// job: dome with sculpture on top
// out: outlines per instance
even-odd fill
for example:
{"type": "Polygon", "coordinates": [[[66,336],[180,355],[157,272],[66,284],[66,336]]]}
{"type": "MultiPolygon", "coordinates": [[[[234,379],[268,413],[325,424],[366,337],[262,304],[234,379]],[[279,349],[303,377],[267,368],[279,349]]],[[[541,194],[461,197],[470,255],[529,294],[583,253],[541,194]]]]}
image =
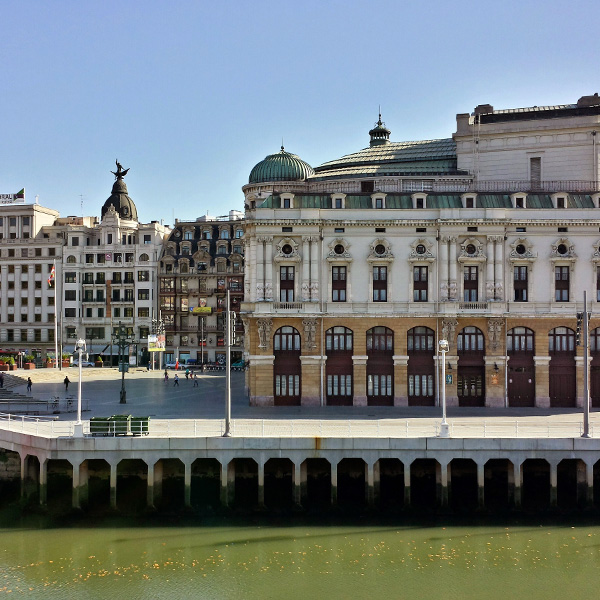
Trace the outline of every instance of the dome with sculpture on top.
{"type": "Polygon", "coordinates": [[[249,183],[277,182],[284,181],[303,181],[315,174],[311,166],[296,155],[285,151],[282,145],[280,152],[268,156],[262,161],[257,164],[252,170],[249,177],[249,183]]]}
{"type": "Polygon", "coordinates": [[[101,218],[102,220],[112,205],[122,219],[138,221],[137,209],[135,204],[132,199],[128,196],[128,190],[123,178],[127,174],[130,169],[123,169],[117,159],[116,163],[117,167],[117,171],[113,173],[116,179],[112,188],[111,195],[104,204],[101,211],[101,218]]]}

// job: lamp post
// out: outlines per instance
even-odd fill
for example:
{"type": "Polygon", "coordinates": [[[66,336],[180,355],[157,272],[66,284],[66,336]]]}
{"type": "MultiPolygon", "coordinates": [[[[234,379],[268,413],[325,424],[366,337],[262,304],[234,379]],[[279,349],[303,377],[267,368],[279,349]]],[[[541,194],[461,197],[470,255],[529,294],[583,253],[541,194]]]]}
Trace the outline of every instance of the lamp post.
{"type": "Polygon", "coordinates": [[[232,339],[231,312],[230,309],[230,291],[228,288],[227,293],[226,328],[226,362],[225,366],[226,370],[226,403],[225,426],[225,430],[223,437],[231,437],[231,380],[230,363],[232,339]]]}
{"type": "Polygon", "coordinates": [[[79,362],[78,365],[79,369],[78,392],[77,415],[77,421],[74,427],[74,437],[83,437],[83,426],[81,418],[82,406],[82,355],[86,348],[86,343],[84,339],[80,338],[76,343],[75,349],[78,353],[79,362]]]}
{"type": "Polygon", "coordinates": [[[125,358],[126,354],[125,351],[134,341],[127,339],[127,331],[120,321],[119,322],[118,329],[113,341],[117,343],[119,350],[119,368],[122,374],[122,384],[120,392],[120,404],[126,404],[125,376],[126,366],[128,368],[128,363],[125,363],[125,358]]]}
{"type": "Polygon", "coordinates": [[[439,340],[438,344],[439,350],[442,356],[442,380],[441,384],[442,420],[440,427],[439,437],[449,437],[449,426],[446,420],[446,378],[445,355],[449,348],[448,340],[442,339],[444,340],[439,340]]]}

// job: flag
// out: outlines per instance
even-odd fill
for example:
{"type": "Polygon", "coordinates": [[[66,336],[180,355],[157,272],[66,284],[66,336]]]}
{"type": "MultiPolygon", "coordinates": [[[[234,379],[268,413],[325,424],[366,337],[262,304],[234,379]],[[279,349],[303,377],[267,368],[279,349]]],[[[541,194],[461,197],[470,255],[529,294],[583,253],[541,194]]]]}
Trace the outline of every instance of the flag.
{"type": "Polygon", "coordinates": [[[49,276],[47,280],[49,286],[52,286],[53,282],[55,278],[55,265],[53,265],[49,276]]]}
{"type": "Polygon", "coordinates": [[[16,194],[14,195],[14,199],[16,200],[21,199],[25,199],[25,190],[24,188],[16,194]]]}
{"type": "Polygon", "coordinates": [[[175,368],[176,372],[179,368],[179,361],[178,359],[176,361],[175,368]]]}

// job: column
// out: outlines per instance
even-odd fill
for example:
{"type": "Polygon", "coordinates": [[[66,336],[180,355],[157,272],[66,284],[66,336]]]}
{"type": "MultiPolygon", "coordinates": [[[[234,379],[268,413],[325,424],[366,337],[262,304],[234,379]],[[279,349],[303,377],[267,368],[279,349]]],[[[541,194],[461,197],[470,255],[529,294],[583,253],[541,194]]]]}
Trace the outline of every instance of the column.
{"type": "Polygon", "coordinates": [[[440,295],[440,300],[443,301],[448,300],[448,237],[442,237],[440,245],[439,277],[440,295]]]}
{"type": "MultiPolygon", "coordinates": [[[[319,302],[321,293],[326,294],[327,288],[326,283],[328,271],[324,263],[322,270],[320,267],[320,263],[323,259],[320,252],[321,241],[319,236],[311,236],[311,252],[310,285],[310,297],[312,302],[319,302]],[[324,279],[320,280],[322,276],[324,279]]],[[[350,282],[348,279],[347,284],[348,286],[347,293],[350,294],[350,282]]]]}
{"type": "Polygon", "coordinates": [[[259,237],[257,240],[257,257],[256,270],[257,274],[256,281],[256,301],[264,301],[265,297],[265,283],[264,279],[265,273],[264,265],[265,255],[264,243],[263,238],[259,237]]]}
{"type": "MultiPolygon", "coordinates": [[[[321,364],[324,357],[318,356],[300,356],[301,366],[301,379],[302,383],[301,390],[301,406],[320,406],[321,402],[321,364]]],[[[323,369],[323,377],[325,377],[325,369],[323,369]]],[[[323,381],[323,386],[326,384],[323,381]]]]}
{"type": "Polygon", "coordinates": [[[184,505],[187,509],[191,507],[191,485],[192,465],[188,462],[184,462],[184,505]]]}
{"type": "Polygon", "coordinates": [[[20,480],[20,496],[23,501],[26,496],[26,480],[27,474],[26,470],[27,460],[27,456],[20,455],[21,468],[20,473],[21,473],[20,480]]]}
{"type": "Polygon", "coordinates": [[[367,406],[367,397],[366,393],[367,375],[366,371],[368,356],[360,356],[352,356],[353,364],[353,373],[354,391],[353,406],[367,406]]]}
{"type": "Polygon", "coordinates": [[[89,476],[88,461],[86,460],[79,465],[79,492],[80,504],[84,507],[88,505],[89,499],[89,476]]]}
{"type": "Polygon", "coordinates": [[[495,280],[494,274],[495,270],[494,236],[488,236],[487,239],[486,256],[487,260],[486,265],[486,279],[485,283],[486,297],[486,301],[494,300],[495,280]]]}
{"type": "Polygon", "coordinates": [[[262,510],[265,506],[265,501],[264,478],[264,462],[261,460],[258,464],[258,507],[262,510]]]}
{"type": "Polygon", "coordinates": [[[232,475],[235,482],[235,472],[233,462],[229,463],[221,463],[221,490],[220,494],[221,498],[221,505],[224,507],[228,507],[233,499],[233,495],[231,492],[229,482],[232,475]]]}
{"type": "Polygon", "coordinates": [[[485,463],[477,463],[477,474],[478,496],[478,508],[482,510],[485,506],[485,496],[484,492],[485,480],[485,463]]]}
{"type": "Polygon", "coordinates": [[[162,460],[160,460],[155,463],[154,468],[154,505],[159,506],[162,501],[163,470],[164,466],[162,460]]]}
{"type": "Polygon", "coordinates": [[[534,356],[535,370],[535,407],[548,408],[550,407],[549,387],[549,375],[551,356],[534,356]]]}
{"type": "Polygon", "coordinates": [[[300,508],[302,505],[302,467],[301,463],[294,462],[293,478],[294,490],[294,503],[297,508],[300,508]]]}
{"type": "Polygon", "coordinates": [[[302,237],[302,268],[301,291],[301,299],[303,302],[307,302],[311,300],[310,290],[311,278],[311,266],[310,237],[302,237]]]}
{"type": "Polygon", "coordinates": [[[409,509],[411,505],[411,467],[410,463],[403,463],[404,475],[404,497],[403,501],[405,510],[409,509]]]}
{"type": "Polygon", "coordinates": [[[394,406],[408,407],[408,371],[407,367],[409,358],[408,356],[393,355],[394,371],[394,406]]]}
{"type": "Polygon", "coordinates": [[[333,507],[337,506],[337,462],[333,462],[335,463],[331,463],[331,503],[333,507]]]}
{"type": "MultiPolygon", "coordinates": [[[[577,485],[577,497],[576,499],[578,507],[586,509],[590,508],[593,504],[589,501],[588,474],[590,467],[587,463],[582,460],[578,460],[576,469],[577,485]]],[[[593,498],[593,477],[592,479],[592,500],[593,498]]],[[[592,473],[593,471],[593,464],[592,466],[592,473]]]]}
{"type": "Polygon", "coordinates": [[[438,475],[437,496],[438,504],[442,507],[447,507],[449,498],[448,495],[448,472],[449,466],[447,462],[443,464],[439,464],[438,475]]]}
{"type": "Polygon", "coordinates": [[[80,498],[80,478],[79,463],[72,463],[72,509],[81,509],[80,498]]]}
{"type": "Polygon", "coordinates": [[[457,237],[454,236],[449,238],[450,245],[449,254],[449,279],[448,290],[449,300],[457,301],[458,297],[457,267],[457,237]]]}
{"type": "Polygon", "coordinates": [[[589,463],[586,463],[586,491],[585,504],[586,508],[592,508],[594,504],[594,463],[593,462],[589,463]]]}
{"type": "Polygon", "coordinates": [[[39,461],[40,468],[39,479],[39,497],[41,505],[47,505],[47,459],[40,458],[39,461]]]}
{"type": "Polygon", "coordinates": [[[504,261],[503,257],[504,253],[504,240],[503,236],[496,236],[495,253],[495,299],[500,301],[504,299],[504,261]]]}
{"type": "MultiPolygon", "coordinates": [[[[457,380],[458,370],[458,356],[449,356],[447,353],[446,358],[446,377],[450,376],[450,382],[446,384],[446,403],[447,407],[456,407],[459,405],[458,398],[458,384],[457,380]]],[[[442,384],[441,379],[441,373],[440,376],[440,385],[442,384]]]]}
{"type": "Polygon", "coordinates": [[[550,506],[555,509],[557,505],[557,463],[551,461],[550,466],[550,506]]]}
{"type": "Polygon", "coordinates": [[[116,509],[117,507],[117,464],[112,464],[111,462],[110,467],[110,504],[111,508],[116,509]]]}
{"type": "MultiPolygon", "coordinates": [[[[375,465],[372,463],[365,463],[366,475],[367,475],[366,480],[366,496],[367,506],[372,509],[375,505],[375,465]]],[[[377,471],[379,471],[378,464],[377,466],[377,471]]]]}
{"type": "Polygon", "coordinates": [[[264,270],[265,274],[264,293],[264,299],[267,301],[273,301],[273,238],[268,236],[265,240],[265,259],[264,270]]]}
{"type": "Polygon", "coordinates": [[[522,471],[520,462],[513,464],[513,479],[514,487],[513,500],[515,508],[520,509],[522,500],[522,471]]]}
{"type": "Polygon", "coordinates": [[[485,407],[504,408],[504,371],[506,363],[506,356],[484,356],[485,368],[485,388],[486,392],[485,403],[485,407]],[[497,365],[498,371],[494,370],[497,365]]]}
{"type": "Polygon", "coordinates": [[[150,462],[152,463],[147,463],[147,507],[154,507],[154,485],[155,467],[154,462],[150,462]]]}

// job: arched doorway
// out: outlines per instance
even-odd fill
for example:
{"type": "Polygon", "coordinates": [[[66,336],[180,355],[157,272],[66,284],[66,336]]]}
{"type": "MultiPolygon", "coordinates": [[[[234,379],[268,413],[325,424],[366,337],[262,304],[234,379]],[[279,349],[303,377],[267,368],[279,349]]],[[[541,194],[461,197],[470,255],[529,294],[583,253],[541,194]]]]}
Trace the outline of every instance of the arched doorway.
{"type": "Polygon", "coordinates": [[[326,401],[327,405],[353,406],[353,364],[352,360],[353,346],[353,331],[345,327],[338,326],[327,329],[326,336],[326,401]]]}
{"type": "Polygon", "coordinates": [[[274,403],[277,406],[301,405],[301,366],[300,355],[301,349],[299,332],[294,327],[286,326],[278,329],[274,335],[274,403]]]}
{"type": "Polygon", "coordinates": [[[551,358],[549,372],[549,394],[551,407],[576,407],[576,375],[575,352],[575,332],[568,327],[557,327],[549,332],[549,353],[551,358]]]}
{"type": "Polygon", "coordinates": [[[590,353],[592,358],[590,372],[590,397],[592,407],[600,407],[600,328],[596,328],[590,331],[590,353]]]}
{"type": "Polygon", "coordinates": [[[534,354],[535,350],[533,330],[525,327],[515,327],[507,332],[507,352],[509,357],[508,366],[508,380],[507,390],[509,407],[535,407],[535,371],[534,354]]]}
{"type": "Polygon", "coordinates": [[[457,337],[458,366],[457,387],[459,406],[485,406],[485,364],[484,360],[485,350],[484,336],[481,330],[476,327],[469,326],[462,329],[457,337]]]}
{"type": "Polygon", "coordinates": [[[408,370],[408,406],[435,406],[435,393],[434,386],[435,372],[434,353],[435,332],[427,327],[414,327],[407,332],[408,370]]]}
{"type": "Polygon", "coordinates": [[[367,343],[367,404],[374,406],[393,406],[394,392],[393,380],[394,376],[393,353],[394,342],[393,337],[393,331],[387,327],[377,326],[367,331],[366,339],[367,343]]]}

